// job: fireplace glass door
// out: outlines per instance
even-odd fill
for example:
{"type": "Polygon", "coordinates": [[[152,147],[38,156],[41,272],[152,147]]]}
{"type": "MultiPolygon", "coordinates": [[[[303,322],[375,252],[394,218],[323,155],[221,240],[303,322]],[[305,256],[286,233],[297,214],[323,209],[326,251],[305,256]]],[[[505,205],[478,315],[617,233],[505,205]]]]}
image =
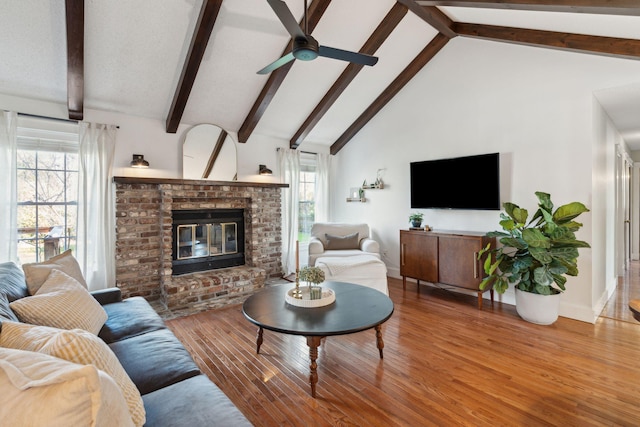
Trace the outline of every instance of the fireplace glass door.
{"type": "Polygon", "coordinates": [[[194,258],[214,256],[237,253],[238,252],[237,231],[237,223],[215,223],[213,224],[187,224],[178,226],[178,259],[181,260],[194,258]]]}

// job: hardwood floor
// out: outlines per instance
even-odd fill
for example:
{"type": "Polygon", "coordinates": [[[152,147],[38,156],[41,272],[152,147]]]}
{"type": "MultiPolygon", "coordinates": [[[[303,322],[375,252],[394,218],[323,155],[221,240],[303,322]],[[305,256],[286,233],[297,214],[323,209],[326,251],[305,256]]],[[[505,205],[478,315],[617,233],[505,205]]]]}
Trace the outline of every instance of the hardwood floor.
{"type": "MultiPolygon", "coordinates": [[[[395,314],[383,325],[384,359],[379,359],[374,330],[343,336],[327,338],[319,349],[317,399],[310,397],[308,348],[304,338],[265,331],[260,355],[255,354],[256,327],[244,318],[239,305],[166,321],[168,325],[189,350],[200,367],[231,399],[256,426],[614,426],[640,426],[640,323],[601,317],[594,325],[564,318],[549,326],[533,325],[520,319],[513,306],[485,300],[483,310],[477,310],[475,297],[424,286],[416,293],[415,283],[408,283],[404,292],[401,280],[389,279],[390,294],[395,306],[395,314]]],[[[640,284],[640,268],[636,267],[636,284],[640,284]]]]}

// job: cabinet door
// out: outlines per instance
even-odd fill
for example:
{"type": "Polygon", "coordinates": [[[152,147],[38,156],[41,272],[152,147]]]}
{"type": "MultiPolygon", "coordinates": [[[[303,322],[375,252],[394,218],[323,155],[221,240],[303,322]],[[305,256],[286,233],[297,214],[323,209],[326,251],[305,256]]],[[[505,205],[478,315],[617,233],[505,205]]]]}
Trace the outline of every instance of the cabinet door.
{"type": "Polygon", "coordinates": [[[433,283],[438,282],[438,237],[430,235],[425,232],[409,232],[401,231],[400,238],[401,247],[400,250],[400,271],[402,276],[409,277],[433,283]]]}
{"type": "Polygon", "coordinates": [[[480,264],[477,258],[478,253],[482,248],[483,238],[472,236],[446,235],[448,236],[440,236],[438,245],[439,257],[439,280],[441,283],[453,285],[475,290],[477,291],[483,275],[480,264]]]}

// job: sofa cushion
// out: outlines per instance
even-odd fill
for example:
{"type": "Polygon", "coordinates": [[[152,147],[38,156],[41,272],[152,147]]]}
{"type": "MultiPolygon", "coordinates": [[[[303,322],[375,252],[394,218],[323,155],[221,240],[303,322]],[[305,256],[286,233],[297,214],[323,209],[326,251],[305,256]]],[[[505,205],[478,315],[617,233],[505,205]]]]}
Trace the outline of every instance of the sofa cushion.
{"type": "Polygon", "coordinates": [[[358,223],[354,224],[348,223],[334,223],[329,222],[325,223],[314,223],[311,228],[311,236],[318,238],[326,248],[327,241],[325,235],[328,234],[335,236],[346,236],[355,233],[359,233],[359,239],[368,238],[370,235],[370,230],[368,224],[364,223],[358,223]]]}
{"type": "Polygon", "coordinates": [[[132,420],[137,427],[143,425],[145,420],[145,412],[142,400],[139,392],[119,362],[112,350],[100,338],[89,332],[80,329],[66,330],[4,321],[0,336],[0,346],[5,347],[38,352],[61,358],[68,361],[85,365],[90,364],[105,372],[112,377],[119,386],[128,405],[132,420]]]}
{"type": "Polygon", "coordinates": [[[103,306],[108,316],[108,318],[98,335],[101,338],[108,344],[124,339],[151,331],[165,328],[164,322],[145,299],[141,297],[130,297],[118,303],[107,304],[103,306]]]}
{"type": "Polygon", "coordinates": [[[18,322],[19,320],[13,312],[10,307],[7,297],[4,293],[0,293],[0,329],[2,321],[6,320],[18,322]]]}
{"type": "Polygon", "coordinates": [[[336,236],[326,233],[325,234],[326,241],[327,243],[325,247],[326,250],[340,250],[355,249],[359,249],[359,233],[356,232],[345,236],[336,236]]]}
{"type": "Polygon", "coordinates": [[[21,321],[37,325],[50,326],[65,329],[83,329],[97,335],[107,319],[107,313],[102,307],[78,281],[59,270],[54,269],[35,295],[17,300],[9,305],[21,321]]]}
{"type": "Polygon", "coordinates": [[[147,425],[157,427],[182,425],[187,426],[230,426],[239,427],[252,425],[246,418],[221,390],[205,376],[201,374],[150,393],[143,396],[144,403],[147,410],[147,425]],[[180,396],[179,400],[174,396],[180,396]]]}
{"type": "Polygon", "coordinates": [[[45,261],[38,263],[28,263],[22,265],[25,275],[26,283],[30,294],[35,295],[38,290],[47,279],[52,270],[55,269],[62,271],[76,280],[86,289],[87,285],[77,260],[73,256],[70,249],[60,254],[45,261]]]}
{"type": "Polygon", "coordinates": [[[143,395],[193,376],[198,375],[200,371],[188,352],[171,331],[165,328],[114,342],[109,345],[136,386],[143,395]]]}
{"type": "Polygon", "coordinates": [[[91,365],[80,365],[47,355],[28,351],[0,348],[0,394],[2,401],[0,408],[0,419],[3,425],[20,426],[81,426],[104,427],[133,426],[123,395],[113,379],[102,371],[91,365]]]}
{"type": "Polygon", "coordinates": [[[19,266],[12,262],[0,263],[0,293],[4,293],[7,297],[8,301],[12,302],[18,299],[23,298],[29,295],[28,289],[26,285],[24,273],[19,266]]]}

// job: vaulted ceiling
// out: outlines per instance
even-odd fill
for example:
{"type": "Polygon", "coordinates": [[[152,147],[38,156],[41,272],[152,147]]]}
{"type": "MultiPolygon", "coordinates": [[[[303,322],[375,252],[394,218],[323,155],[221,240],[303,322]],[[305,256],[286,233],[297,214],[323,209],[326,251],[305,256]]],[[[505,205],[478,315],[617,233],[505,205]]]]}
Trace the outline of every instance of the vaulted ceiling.
{"type": "MultiPolygon", "coordinates": [[[[463,0],[459,1],[391,0],[313,0],[308,6],[308,30],[323,45],[379,56],[378,65],[368,67],[321,57],[309,62],[295,60],[265,76],[255,72],[291,50],[291,38],[265,0],[54,0],[21,0],[3,4],[0,20],[0,93],[68,105],[69,118],[82,119],[85,108],[117,112],[161,120],[167,133],[175,133],[181,124],[214,123],[236,134],[240,143],[250,143],[253,134],[289,140],[292,149],[307,141],[330,146],[331,153],[335,154],[455,37],[467,37],[636,60],[640,59],[640,2],[631,0],[463,0]]],[[[640,91],[618,90],[602,96],[604,104],[632,149],[640,149],[640,91]]],[[[302,20],[305,0],[285,0],[293,15],[302,20]]]]}

